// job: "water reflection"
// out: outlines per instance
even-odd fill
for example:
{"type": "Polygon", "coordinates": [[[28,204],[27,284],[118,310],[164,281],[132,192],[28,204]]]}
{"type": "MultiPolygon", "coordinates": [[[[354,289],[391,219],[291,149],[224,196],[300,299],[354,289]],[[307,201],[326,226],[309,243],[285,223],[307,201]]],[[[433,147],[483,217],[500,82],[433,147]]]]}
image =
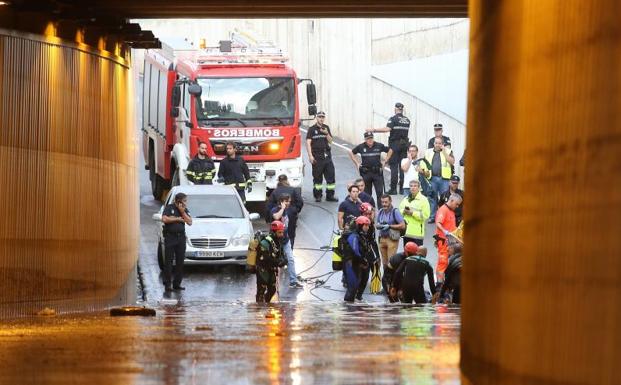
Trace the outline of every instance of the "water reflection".
{"type": "MultiPolygon", "coordinates": [[[[79,356],[80,349],[66,351],[53,367],[44,367],[38,371],[38,379],[50,378],[48,371],[65,374],[64,384],[78,379],[100,384],[110,372],[125,373],[124,368],[142,368],[122,377],[127,384],[296,384],[459,384],[459,308],[391,304],[293,303],[278,303],[267,305],[239,302],[181,302],[164,304],[158,310],[158,316],[153,318],[136,318],[86,317],[79,323],[93,330],[93,338],[102,338],[102,330],[118,339],[99,345],[98,356],[79,356]]],[[[73,334],[71,327],[50,329],[50,333],[62,334],[62,338],[48,339],[45,323],[36,320],[22,327],[39,333],[24,333],[19,344],[11,344],[12,354],[17,357],[32,356],[48,356],[58,350],[54,340],[62,341],[62,347],[73,345],[92,346],[98,341],[91,341],[86,333],[73,334]]],[[[8,373],[18,374],[29,367],[28,359],[19,363],[0,356],[0,367],[12,366],[8,373]]],[[[71,325],[75,320],[69,317],[57,319],[56,323],[71,325]]]]}

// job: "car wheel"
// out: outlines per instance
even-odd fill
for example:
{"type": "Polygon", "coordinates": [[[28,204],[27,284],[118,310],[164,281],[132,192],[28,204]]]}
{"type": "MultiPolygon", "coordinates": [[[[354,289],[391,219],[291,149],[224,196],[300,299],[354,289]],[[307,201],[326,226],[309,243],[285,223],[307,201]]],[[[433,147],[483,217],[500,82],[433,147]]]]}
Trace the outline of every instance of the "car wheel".
{"type": "Polygon", "coordinates": [[[165,263],[164,252],[163,252],[161,243],[158,241],[157,259],[160,270],[162,270],[163,271],[165,263]]]}

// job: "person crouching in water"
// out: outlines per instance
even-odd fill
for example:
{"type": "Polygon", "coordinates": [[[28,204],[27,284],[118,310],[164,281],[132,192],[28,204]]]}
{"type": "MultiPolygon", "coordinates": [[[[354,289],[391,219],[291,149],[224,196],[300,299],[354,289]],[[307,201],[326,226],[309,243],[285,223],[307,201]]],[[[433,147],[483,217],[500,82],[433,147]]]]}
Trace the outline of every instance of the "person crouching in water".
{"type": "Polygon", "coordinates": [[[428,302],[424,288],[424,278],[427,274],[430,290],[435,291],[435,286],[433,269],[424,256],[420,255],[409,256],[403,260],[395,272],[393,280],[393,286],[390,290],[391,296],[396,297],[398,292],[402,291],[401,302],[406,303],[412,303],[414,300],[417,304],[428,302]]]}
{"type": "Polygon", "coordinates": [[[355,298],[362,300],[362,293],[360,289],[363,272],[369,268],[368,256],[373,254],[372,249],[367,239],[366,234],[368,233],[371,222],[369,218],[365,216],[358,216],[355,221],[356,230],[347,236],[347,247],[348,251],[343,264],[343,272],[347,286],[344,301],[353,303],[355,298]]]}
{"type": "Polygon", "coordinates": [[[445,280],[440,291],[438,296],[441,302],[449,303],[460,304],[461,290],[461,279],[462,257],[462,245],[456,241],[449,242],[449,254],[450,254],[448,266],[445,272],[445,280]],[[448,293],[452,293],[449,298],[448,293]]]}
{"type": "Polygon", "coordinates": [[[270,228],[270,233],[261,239],[257,252],[256,270],[257,288],[256,301],[259,303],[269,303],[276,292],[277,276],[278,268],[286,265],[283,248],[283,241],[285,229],[284,223],[277,221],[272,221],[270,228]]]}
{"type": "Polygon", "coordinates": [[[384,290],[387,295],[390,302],[392,303],[398,301],[395,291],[395,295],[391,295],[391,290],[395,272],[404,260],[409,256],[415,255],[423,250],[426,256],[426,249],[423,245],[419,247],[415,242],[410,241],[405,244],[403,252],[396,253],[389,258],[388,264],[384,266],[384,274],[382,278],[382,282],[384,290]]]}

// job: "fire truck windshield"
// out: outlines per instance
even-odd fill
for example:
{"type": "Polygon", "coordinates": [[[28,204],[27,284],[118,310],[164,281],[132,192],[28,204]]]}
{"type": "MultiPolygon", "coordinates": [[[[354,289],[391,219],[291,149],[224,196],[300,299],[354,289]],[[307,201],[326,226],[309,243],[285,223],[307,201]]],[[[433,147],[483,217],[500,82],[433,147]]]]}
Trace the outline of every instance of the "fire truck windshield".
{"type": "Polygon", "coordinates": [[[197,82],[202,88],[201,98],[196,98],[196,108],[197,120],[202,124],[211,125],[242,126],[255,125],[288,125],[293,124],[295,106],[294,79],[290,77],[250,77],[246,78],[198,78],[197,82]]]}

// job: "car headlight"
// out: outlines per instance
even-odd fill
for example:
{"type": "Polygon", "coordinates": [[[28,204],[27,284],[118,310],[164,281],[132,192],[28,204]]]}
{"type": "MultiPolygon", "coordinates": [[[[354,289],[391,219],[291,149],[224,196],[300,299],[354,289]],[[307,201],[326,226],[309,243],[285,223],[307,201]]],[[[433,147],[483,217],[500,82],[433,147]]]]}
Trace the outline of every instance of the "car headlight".
{"type": "Polygon", "coordinates": [[[231,240],[231,245],[234,246],[248,246],[248,245],[250,241],[250,235],[248,234],[242,234],[242,235],[234,237],[231,240]]]}

